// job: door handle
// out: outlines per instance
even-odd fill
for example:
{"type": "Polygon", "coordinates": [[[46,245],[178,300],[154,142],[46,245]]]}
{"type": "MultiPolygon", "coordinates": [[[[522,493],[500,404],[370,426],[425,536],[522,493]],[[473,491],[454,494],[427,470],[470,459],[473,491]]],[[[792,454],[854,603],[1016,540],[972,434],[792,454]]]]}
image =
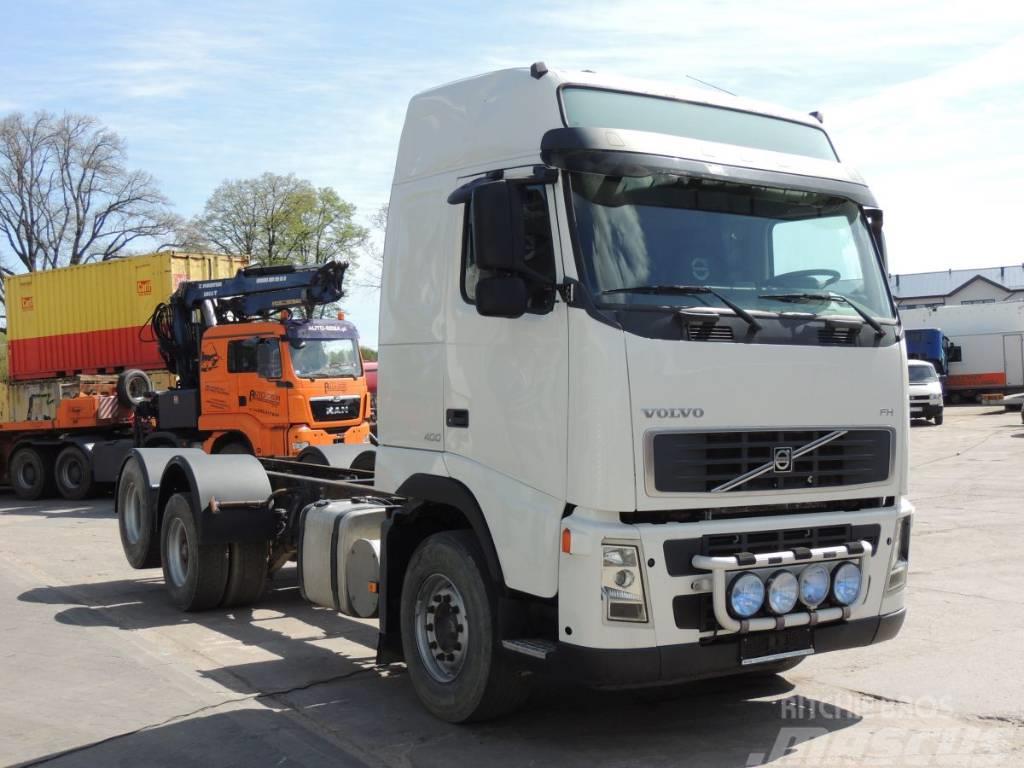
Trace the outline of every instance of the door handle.
{"type": "Polygon", "coordinates": [[[469,425],[469,412],[465,409],[448,409],[446,412],[446,426],[453,428],[467,428],[469,425]]]}
{"type": "Polygon", "coordinates": [[[247,402],[247,398],[244,396],[238,396],[238,405],[241,406],[246,406],[247,402]]]}

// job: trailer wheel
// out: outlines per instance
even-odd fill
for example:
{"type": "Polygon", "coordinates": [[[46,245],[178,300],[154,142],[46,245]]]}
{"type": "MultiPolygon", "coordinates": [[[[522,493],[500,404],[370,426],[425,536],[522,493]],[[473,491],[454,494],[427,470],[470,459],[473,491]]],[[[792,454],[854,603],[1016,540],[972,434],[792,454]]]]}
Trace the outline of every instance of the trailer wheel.
{"type": "Polygon", "coordinates": [[[149,488],[146,483],[144,474],[136,458],[132,457],[125,462],[118,481],[116,505],[121,543],[126,558],[132,567],[138,569],[154,568],[161,566],[160,551],[160,533],[156,512],[152,505],[149,488]]]}
{"type": "Polygon", "coordinates": [[[223,598],[228,578],[228,554],[226,545],[200,545],[196,522],[188,496],[179,493],[171,496],[165,506],[161,532],[162,561],[165,585],[175,606],[184,611],[200,611],[218,606],[223,598]]]}
{"type": "Polygon", "coordinates": [[[68,446],[61,451],[57,458],[54,470],[56,487],[61,496],[68,500],[82,500],[92,495],[95,486],[90,458],[85,452],[76,446],[68,446]]]}
{"type": "Polygon", "coordinates": [[[119,402],[126,407],[132,407],[139,404],[145,399],[145,395],[152,390],[152,384],[148,375],[143,371],[136,369],[128,369],[119,374],[116,385],[116,391],[119,402]]]}
{"type": "Polygon", "coordinates": [[[228,552],[229,565],[227,582],[221,604],[222,607],[239,607],[253,604],[261,597],[267,584],[268,572],[269,546],[266,541],[236,542],[229,545],[228,552]]]}
{"type": "Polygon", "coordinates": [[[38,450],[33,447],[23,447],[16,450],[10,461],[9,473],[11,485],[17,497],[24,500],[36,500],[53,494],[54,477],[51,469],[38,450]]]}
{"type": "Polygon", "coordinates": [[[479,546],[473,534],[467,531],[450,531],[432,535],[421,543],[410,560],[403,583],[400,609],[402,645],[412,684],[422,703],[435,716],[450,722],[488,719],[516,709],[524,702],[529,692],[528,679],[499,648],[496,636],[495,598],[479,546]]]}

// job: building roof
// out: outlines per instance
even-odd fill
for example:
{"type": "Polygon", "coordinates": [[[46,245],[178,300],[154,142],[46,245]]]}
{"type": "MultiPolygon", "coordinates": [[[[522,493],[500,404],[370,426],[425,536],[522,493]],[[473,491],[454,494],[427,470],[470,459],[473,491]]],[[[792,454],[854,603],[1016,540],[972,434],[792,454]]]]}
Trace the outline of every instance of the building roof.
{"type": "Polygon", "coordinates": [[[966,269],[916,273],[890,276],[890,283],[894,296],[901,298],[950,295],[975,278],[981,277],[1010,291],[1024,290],[1024,264],[1008,266],[974,269],[966,269]]]}

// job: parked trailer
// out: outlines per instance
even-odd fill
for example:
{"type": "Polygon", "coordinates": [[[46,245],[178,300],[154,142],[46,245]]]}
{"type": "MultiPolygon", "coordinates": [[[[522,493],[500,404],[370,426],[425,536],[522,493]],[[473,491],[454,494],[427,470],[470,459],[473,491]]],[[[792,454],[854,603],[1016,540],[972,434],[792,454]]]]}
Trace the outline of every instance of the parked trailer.
{"type": "Polygon", "coordinates": [[[549,670],[600,688],[627,688],[793,667],[808,655],[885,641],[902,627],[913,508],[907,500],[909,398],[902,330],[887,286],[881,212],[859,175],[840,163],[818,120],[716,93],[642,84],[589,73],[554,72],[541,64],[464,79],[416,96],[409,106],[394,173],[381,293],[379,443],[372,456],[359,446],[325,446],[290,460],[136,450],[124,465],[116,498],[122,529],[139,534],[125,545],[132,563],[161,564],[171,600],[186,611],[237,604],[260,593],[267,573],[295,557],[305,598],[355,616],[379,616],[378,663],[405,661],[413,690],[431,713],[454,722],[492,717],[523,702],[533,671],[549,670]]]}
{"type": "Polygon", "coordinates": [[[951,357],[948,366],[948,373],[943,382],[946,396],[954,401],[979,398],[983,393],[998,392],[1009,394],[1024,391],[1024,302],[997,302],[988,304],[936,306],[901,310],[900,315],[905,328],[909,330],[928,328],[940,329],[958,354],[951,357]]]}

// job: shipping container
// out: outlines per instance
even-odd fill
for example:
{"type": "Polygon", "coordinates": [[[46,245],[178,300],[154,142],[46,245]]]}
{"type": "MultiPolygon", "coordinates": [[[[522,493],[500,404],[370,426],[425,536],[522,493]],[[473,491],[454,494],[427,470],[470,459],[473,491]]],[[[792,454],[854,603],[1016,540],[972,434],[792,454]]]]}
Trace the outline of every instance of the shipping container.
{"type": "Polygon", "coordinates": [[[163,252],[153,254],[6,277],[6,298],[8,322],[8,372],[10,382],[78,375],[115,373],[128,368],[160,369],[164,366],[147,323],[157,305],[166,300],[182,281],[232,277],[246,263],[242,258],[219,255],[163,252]]]}

